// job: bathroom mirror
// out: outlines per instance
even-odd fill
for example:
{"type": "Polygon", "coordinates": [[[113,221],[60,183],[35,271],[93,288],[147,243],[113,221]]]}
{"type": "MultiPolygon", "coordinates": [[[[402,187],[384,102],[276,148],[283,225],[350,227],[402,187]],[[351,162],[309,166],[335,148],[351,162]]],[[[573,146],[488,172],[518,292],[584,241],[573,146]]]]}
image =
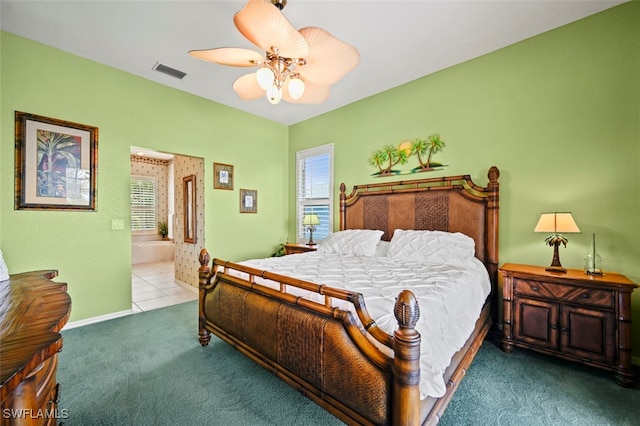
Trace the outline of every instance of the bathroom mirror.
{"type": "Polygon", "coordinates": [[[196,175],[191,175],[183,178],[183,189],[184,211],[184,243],[196,243],[196,175]]]}

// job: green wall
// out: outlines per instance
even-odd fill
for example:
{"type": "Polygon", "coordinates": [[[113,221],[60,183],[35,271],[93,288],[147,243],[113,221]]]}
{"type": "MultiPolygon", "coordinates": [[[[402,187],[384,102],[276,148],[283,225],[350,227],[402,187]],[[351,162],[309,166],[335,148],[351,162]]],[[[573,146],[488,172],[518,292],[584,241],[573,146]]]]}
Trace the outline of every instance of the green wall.
{"type": "MultiPolygon", "coordinates": [[[[551,263],[552,249],[544,244],[545,235],[532,233],[541,211],[571,211],[583,234],[568,235],[569,244],[559,252],[564,267],[581,268],[592,233],[596,232],[598,247],[606,269],[623,273],[640,284],[640,166],[640,3],[623,5],[415,81],[290,127],[289,132],[289,157],[302,148],[334,142],[336,192],[340,182],[345,182],[349,192],[352,185],[399,178],[375,178],[370,175],[377,170],[367,162],[372,152],[386,145],[439,133],[447,145],[434,159],[448,165],[442,171],[430,172],[429,177],[469,173],[478,184],[486,185],[488,168],[492,165],[500,167],[500,263],[513,262],[547,266],[551,263]]],[[[640,289],[634,293],[634,353],[640,355],[640,289]]],[[[413,158],[414,163],[403,166],[407,170],[418,164],[413,158]]],[[[295,200],[294,189],[290,187],[289,198],[295,200]]],[[[296,207],[291,204],[289,214],[293,217],[296,207]]],[[[289,178],[293,181],[295,171],[290,169],[289,178]]],[[[295,235],[292,224],[288,235],[295,235]]],[[[418,178],[406,174],[402,179],[418,178]]]]}
{"type": "MultiPolygon", "coordinates": [[[[284,216],[288,203],[287,127],[51,48],[2,31],[1,35],[0,116],[0,245],[10,273],[43,269],[59,269],[59,281],[67,282],[73,302],[72,321],[128,310],[131,306],[131,248],[129,230],[110,230],[111,219],[124,219],[129,228],[129,150],[131,145],[204,158],[205,172],[205,199],[205,238],[196,245],[208,248],[214,257],[236,260],[270,255],[278,244],[287,238],[287,224],[284,216]],[[13,209],[14,114],[16,110],[99,127],[98,161],[97,212],[17,211],[13,209]],[[213,190],[213,161],[235,165],[235,187],[233,191],[213,190]],[[239,188],[258,189],[258,214],[239,214],[239,188]]],[[[194,258],[194,268],[200,266],[194,258]]]]}

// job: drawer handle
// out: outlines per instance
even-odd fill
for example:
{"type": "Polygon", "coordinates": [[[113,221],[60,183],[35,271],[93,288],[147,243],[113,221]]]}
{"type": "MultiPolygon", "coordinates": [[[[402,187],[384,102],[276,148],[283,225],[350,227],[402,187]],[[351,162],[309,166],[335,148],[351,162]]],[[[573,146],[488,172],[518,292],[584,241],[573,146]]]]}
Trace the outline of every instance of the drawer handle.
{"type": "Polygon", "coordinates": [[[590,293],[583,293],[582,295],[582,299],[583,298],[585,299],[590,297],[589,294],[590,293]]]}
{"type": "Polygon", "coordinates": [[[539,288],[536,286],[532,286],[532,290],[537,292],[538,290],[539,292],[539,288]]]}

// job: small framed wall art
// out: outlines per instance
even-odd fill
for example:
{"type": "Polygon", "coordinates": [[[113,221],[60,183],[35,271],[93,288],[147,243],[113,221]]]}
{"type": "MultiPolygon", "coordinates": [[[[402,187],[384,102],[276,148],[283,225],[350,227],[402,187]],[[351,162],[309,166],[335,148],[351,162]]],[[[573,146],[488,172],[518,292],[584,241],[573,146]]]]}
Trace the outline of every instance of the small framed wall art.
{"type": "Polygon", "coordinates": [[[214,163],[214,189],[220,189],[233,190],[234,186],[233,184],[234,178],[234,169],[233,165],[218,163],[214,163]]]}
{"type": "Polygon", "coordinates": [[[98,128],[86,125],[15,111],[15,210],[51,210],[96,211],[97,148],[98,140],[98,128]]]}
{"type": "Polygon", "coordinates": [[[255,190],[244,189],[240,189],[240,213],[257,213],[257,191],[255,190]]]}

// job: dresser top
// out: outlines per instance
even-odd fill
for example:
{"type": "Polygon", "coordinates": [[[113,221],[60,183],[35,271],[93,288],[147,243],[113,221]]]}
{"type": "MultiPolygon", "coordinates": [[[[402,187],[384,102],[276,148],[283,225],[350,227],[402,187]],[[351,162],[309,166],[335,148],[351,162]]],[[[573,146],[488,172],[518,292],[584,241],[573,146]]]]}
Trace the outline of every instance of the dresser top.
{"type": "Polygon", "coordinates": [[[585,282],[614,285],[635,288],[639,286],[631,281],[625,276],[617,273],[604,271],[604,275],[591,275],[587,274],[581,269],[567,269],[566,273],[546,271],[544,266],[523,265],[519,264],[508,263],[501,266],[499,269],[503,274],[526,278],[538,278],[542,277],[552,280],[550,281],[559,280],[574,281],[583,283],[585,282]]]}

